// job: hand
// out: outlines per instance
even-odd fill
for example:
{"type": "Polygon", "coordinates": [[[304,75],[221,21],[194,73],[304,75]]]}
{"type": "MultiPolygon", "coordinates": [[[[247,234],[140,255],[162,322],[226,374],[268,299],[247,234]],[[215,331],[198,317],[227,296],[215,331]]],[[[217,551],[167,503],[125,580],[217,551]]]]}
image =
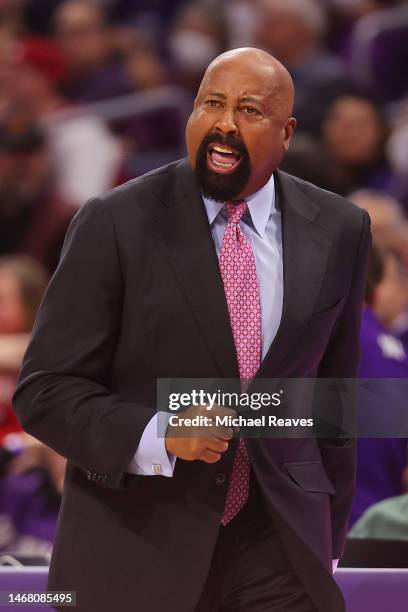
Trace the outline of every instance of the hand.
{"type": "Polygon", "coordinates": [[[236,411],[232,409],[215,405],[209,411],[208,406],[191,406],[180,415],[175,415],[179,424],[167,426],[165,445],[166,451],[182,459],[190,461],[195,460],[201,460],[207,463],[216,463],[227,449],[234,433],[239,431],[239,427],[229,427],[216,424],[215,417],[236,416],[236,411]],[[198,417],[203,417],[199,420],[206,424],[196,425],[185,424],[187,419],[192,419],[198,417]]]}

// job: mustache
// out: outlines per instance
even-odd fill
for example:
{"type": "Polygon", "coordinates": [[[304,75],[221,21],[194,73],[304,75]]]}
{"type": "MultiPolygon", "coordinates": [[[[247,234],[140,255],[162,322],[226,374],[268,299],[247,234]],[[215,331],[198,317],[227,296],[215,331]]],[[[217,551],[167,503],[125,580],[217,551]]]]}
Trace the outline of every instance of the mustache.
{"type": "Polygon", "coordinates": [[[214,132],[207,135],[203,140],[199,149],[206,150],[210,144],[217,144],[226,146],[231,148],[237,151],[241,156],[245,158],[249,158],[249,154],[247,149],[244,143],[239,139],[234,136],[230,135],[222,135],[218,133],[214,132]]]}

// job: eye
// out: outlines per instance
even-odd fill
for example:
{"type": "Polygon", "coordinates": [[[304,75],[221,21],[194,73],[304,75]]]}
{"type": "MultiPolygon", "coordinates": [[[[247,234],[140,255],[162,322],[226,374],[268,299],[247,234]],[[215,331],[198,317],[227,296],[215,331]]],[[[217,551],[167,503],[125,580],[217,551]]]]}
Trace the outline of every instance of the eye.
{"type": "Polygon", "coordinates": [[[261,113],[255,108],[251,106],[246,105],[246,106],[241,107],[241,110],[245,112],[246,114],[251,115],[260,115],[261,113]]]}
{"type": "Polygon", "coordinates": [[[221,103],[220,102],[219,100],[211,99],[210,99],[206,101],[206,105],[213,108],[219,107],[221,103]]]}

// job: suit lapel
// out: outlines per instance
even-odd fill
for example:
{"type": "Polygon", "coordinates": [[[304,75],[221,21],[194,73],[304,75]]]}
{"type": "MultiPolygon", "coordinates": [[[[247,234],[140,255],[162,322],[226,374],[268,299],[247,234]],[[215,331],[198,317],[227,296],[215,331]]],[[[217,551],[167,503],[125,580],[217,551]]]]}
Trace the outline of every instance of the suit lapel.
{"type": "Polygon", "coordinates": [[[285,173],[277,171],[275,176],[278,204],[281,210],[282,218],[283,265],[284,288],[283,309],[281,322],[276,335],[258,372],[258,377],[274,377],[280,370],[280,365],[298,340],[311,314],[323,280],[332,241],[332,237],[329,231],[318,223],[320,208],[304,194],[294,179],[285,173]]]}
{"type": "MultiPolygon", "coordinates": [[[[171,191],[157,194],[164,205],[156,219],[169,261],[177,277],[220,372],[220,377],[234,378],[239,376],[235,349],[224,291],[217,258],[207,217],[199,189],[187,160],[183,160],[175,168],[175,186],[171,191]]],[[[320,210],[316,203],[309,199],[293,178],[278,170],[275,174],[278,202],[282,215],[284,293],[282,317],[278,331],[260,367],[257,377],[273,377],[279,375],[280,365],[298,340],[310,317],[321,286],[326,268],[332,240],[331,232],[320,223],[318,218],[320,210]]]]}
{"type": "Polygon", "coordinates": [[[187,160],[183,160],[176,168],[175,187],[171,193],[158,194],[165,206],[162,207],[160,215],[156,217],[167,252],[168,259],[183,290],[220,372],[220,377],[233,378],[238,377],[238,368],[235,349],[218,261],[205,209],[200,192],[187,160]]]}

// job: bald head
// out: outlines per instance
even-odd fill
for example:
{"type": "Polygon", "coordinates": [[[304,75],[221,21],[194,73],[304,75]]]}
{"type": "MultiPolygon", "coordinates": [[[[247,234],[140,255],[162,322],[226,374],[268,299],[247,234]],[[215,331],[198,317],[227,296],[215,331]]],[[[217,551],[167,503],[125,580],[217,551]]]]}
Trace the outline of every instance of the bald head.
{"type": "Polygon", "coordinates": [[[290,75],[281,63],[264,51],[252,48],[240,48],[222,54],[212,61],[204,74],[187,127],[187,146],[191,164],[196,171],[204,194],[221,201],[229,199],[244,198],[256,192],[268,181],[280,162],[289,145],[296,121],[291,115],[293,107],[294,87],[290,75]]]}
{"type": "Polygon", "coordinates": [[[223,71],[240,72],[244,70],[255,75],[259,75],[265,82],[270,89],[271,95],[280,97],[287,110],[287,116],[290,116],[293,110],[294,98],[294,86],[292,78],[288,71],[281,62],[265,51],[260,49],[249,47],[244,47],[225,52],[216,57],[208,66],[202,80],[199,90],[200,91],[214,72],[219,70],[223,71]]]}

